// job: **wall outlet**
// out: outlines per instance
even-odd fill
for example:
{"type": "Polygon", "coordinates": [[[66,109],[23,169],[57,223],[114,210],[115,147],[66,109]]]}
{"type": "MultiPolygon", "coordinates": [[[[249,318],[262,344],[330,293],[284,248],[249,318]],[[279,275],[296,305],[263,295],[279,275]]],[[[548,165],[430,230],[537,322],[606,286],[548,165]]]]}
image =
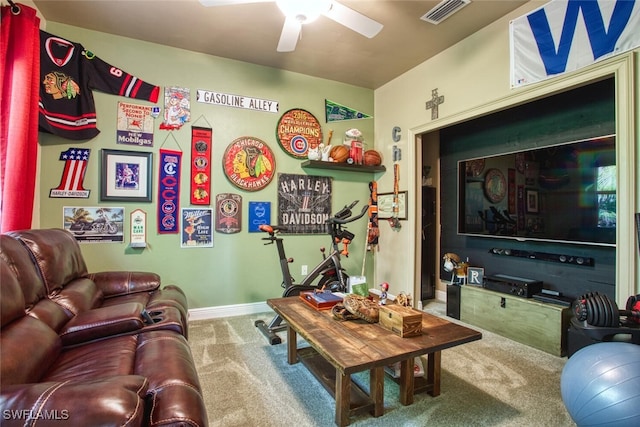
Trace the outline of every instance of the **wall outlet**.
{"type": "Polygon", "coordinates": [[[306,265],[302,265],[301,268],[301,274],[303,275],[307,275],[308,273],[308,266],[306,265]]]}

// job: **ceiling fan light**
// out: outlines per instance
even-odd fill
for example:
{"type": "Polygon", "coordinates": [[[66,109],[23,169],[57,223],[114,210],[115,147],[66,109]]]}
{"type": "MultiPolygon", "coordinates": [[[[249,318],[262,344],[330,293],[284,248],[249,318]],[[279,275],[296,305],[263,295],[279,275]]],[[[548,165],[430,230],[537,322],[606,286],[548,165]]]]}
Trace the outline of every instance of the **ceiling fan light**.
{"type": "Polygon", "coordinates": [[[306,24],[314,21],[322,14],[330,10],[332,2],[332,0],[276,0],[277,5],[287,18],[293,18],[302,24],[306,24]]]}

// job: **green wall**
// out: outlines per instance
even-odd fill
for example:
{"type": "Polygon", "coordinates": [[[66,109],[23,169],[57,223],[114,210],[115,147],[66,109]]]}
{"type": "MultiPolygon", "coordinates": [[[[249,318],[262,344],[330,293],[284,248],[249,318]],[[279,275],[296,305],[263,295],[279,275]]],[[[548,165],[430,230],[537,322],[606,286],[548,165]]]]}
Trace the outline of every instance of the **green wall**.
{"type": "MultiPolygon", "coordinates": [[[[144,42],[56,23],[48,22],[47,32],[81,44],[102,59],[148,82],[161,86],[188,87],[191,91],[191,125],[210,125],[213,129],[212,194],[233,192],[243,196],[243,231],[229,235],[214,233],[214,248],[180,249],[179,234],[161,235],[156,233],[157,164],[159,147],[177,148],[167,131],[157,129],[162,119],[156,119],[154,147],[145,148],[116,144],[116,108],[119,101],[148,104],[140,101],[94,92],[100,135],[88,141],[71,141],[40,132],[41,155],[39,228],[63,227],[63,206],[125,206],[125,244],[82,244],[82,250],[90,271],[119,270],[154,271],[161,275],[164,284],[177,284],[187,292],[190,308],[199,308],[258,302],[281,295],[281,278],[275,246],[263,246],[260,233],[248,233],[248,201],[271,201],[271,219],[277,221],[276,178],[265,188],[256,192],[243,191],[229,183],[222,171],[222,156],[227,146],[239,136],[252,136],[265,141],[276,155],[276,173],[312,174],[333,177],[333,211],[356,199],[366,204],[369,195],[367,182],[377,177],[372,174],[320,170],[306,171],[301,168],[302,161],[287,155],[276,140],[276,124],[282,113],[292,108],[302,108],[314,114],[320,122],[325,137],[330,129],[334,130],[333,144],[340,143],[345,130],[355,127],[361,130],[369,148],[374,148],[373,119],[326,123],[324,112],[325,98],[369,114],[373,113],[373,91],[332,81],[144,42]],[[100,152],[103,148],[154,152],[153,203],[99,202],[100,185],[99,176],[100,152]],[[49,198],[49,190],[59,185],[63,164],[59,159],[59,153],[71,147],[91,148],[91,154],[84,182],[85,188],[91,190],[90,199],[71,199],[49,198]],[[279,101],[280,113],[268,113],[203,104],[194,101],[197,88],[279,101]],[[147,212],[147,249],[128,249],[129,213],[138,207],[147,212]]],[[[284,238],[288,255],[295,258],[291,274],[300,281],[300,266],[307,263],[310,270],[321,258],[319,246],[330,246],[329,235],[297,235],[284,238]]],[[[350,256],[343,260],[349,274],[360,275],[365,252],[366,222],[364,218],[348,228],[357,235],[350,248],[350,256]]],[[[180,207],[189,207],[189,187],[190,129],[188,125],[172,133],[183,151],[180,207]]],[[[366,275],[372,277],[373,257],[368,255],[366,275]]]]}

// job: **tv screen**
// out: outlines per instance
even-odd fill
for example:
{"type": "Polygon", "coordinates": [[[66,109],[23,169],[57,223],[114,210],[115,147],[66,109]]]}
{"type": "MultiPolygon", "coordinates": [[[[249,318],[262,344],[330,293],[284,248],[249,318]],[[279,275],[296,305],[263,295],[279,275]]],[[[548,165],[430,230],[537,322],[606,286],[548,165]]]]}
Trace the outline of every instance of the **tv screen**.
{"type": "Polygon", "coordinates": [[[458,233],[464,235],[574,243],[608,246],[616,246],[616,190],[617,186],[615,135],[607,135],[562,144],[465,160],[458,162],[458,233]]]}

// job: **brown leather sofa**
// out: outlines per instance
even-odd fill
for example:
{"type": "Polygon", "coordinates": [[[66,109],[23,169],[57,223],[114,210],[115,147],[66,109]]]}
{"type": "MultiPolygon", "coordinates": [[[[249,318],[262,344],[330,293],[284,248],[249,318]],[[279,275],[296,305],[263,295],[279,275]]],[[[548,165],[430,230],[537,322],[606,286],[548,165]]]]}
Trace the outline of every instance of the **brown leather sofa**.
{"type": "Polygon", "coordinates": [[[207,426],[207,416],[198,377],[187,340],[187,302],[184,293],[176,286],[161,287],[158,274],[141,272],[106,272],[89,274],[78,244],[73,236],[64,229],[18,231],[0,235],[0,423],[4,426],[16,425],[141,426],[207,426]]]}

